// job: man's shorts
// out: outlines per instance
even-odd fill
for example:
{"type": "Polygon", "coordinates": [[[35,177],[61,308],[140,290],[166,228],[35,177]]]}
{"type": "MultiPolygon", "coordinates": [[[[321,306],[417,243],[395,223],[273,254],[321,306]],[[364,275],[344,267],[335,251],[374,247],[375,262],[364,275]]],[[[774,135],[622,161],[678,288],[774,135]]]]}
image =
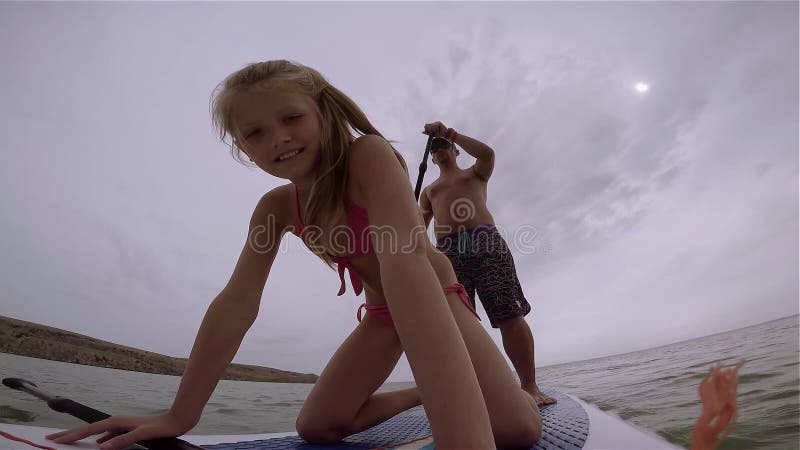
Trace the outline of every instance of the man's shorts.
{"type": "Polygon", "coordinates": [[[527,315],[531,310],[531,306],[525,298],[517,276],[513,258],[505,240],[494,226],[480,226],[475,228],[446,235],[437,240],[437,248],[450,259],[459,282],[463,284],[474,308],[476,291],[490,320],[491,326],[497,329],[502,321],[527,315]]]}

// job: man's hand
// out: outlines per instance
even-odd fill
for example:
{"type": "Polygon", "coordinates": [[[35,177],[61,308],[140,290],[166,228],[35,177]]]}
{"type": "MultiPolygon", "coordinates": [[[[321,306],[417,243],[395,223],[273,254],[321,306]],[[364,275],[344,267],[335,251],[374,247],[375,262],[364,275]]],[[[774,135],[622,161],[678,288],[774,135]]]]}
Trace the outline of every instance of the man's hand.
{"type": "Polygon", "coordinates": [[[425,133],[435,137],[444,137],[446,133],[448,128],[440,121],[425,124],[424,129],[425,133]]]}

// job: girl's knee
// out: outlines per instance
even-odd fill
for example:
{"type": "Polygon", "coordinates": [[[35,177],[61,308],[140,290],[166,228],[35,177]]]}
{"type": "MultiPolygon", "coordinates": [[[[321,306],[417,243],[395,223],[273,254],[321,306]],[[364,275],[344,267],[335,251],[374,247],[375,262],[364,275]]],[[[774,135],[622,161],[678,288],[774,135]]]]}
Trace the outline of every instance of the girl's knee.
{"type": "Polygon", "coordinates": [[[348,435],[346,431],[347,426],[342,424],[336,424],[328,420],[321,418],[313,418],[301,413],[296,422],[296,427],[298,435],[307,442],[318,445],[329,445],[337,443],[348,435]]]}
{"type": "Polygon", "coordinates": [[[495,432],[495,438],[496,444],[499,449],[529,449],[535,446],[541,437],[542,433],[542,429],[541,420],[536,420],[513,427],[508,427],[501,431],[495,432]]]}
{"type": "Polygon", "coordinates": [[[541,437],[542,433],[542,424],[541,417],[537,411],[531,411],[531,414],[521,414],[514,417],[519,420],[513,420],[504,424],[496,429],[494,434],[497,447],[504,449],[513,449],[520,448],[529,449],[535,445],[541,437]]]}

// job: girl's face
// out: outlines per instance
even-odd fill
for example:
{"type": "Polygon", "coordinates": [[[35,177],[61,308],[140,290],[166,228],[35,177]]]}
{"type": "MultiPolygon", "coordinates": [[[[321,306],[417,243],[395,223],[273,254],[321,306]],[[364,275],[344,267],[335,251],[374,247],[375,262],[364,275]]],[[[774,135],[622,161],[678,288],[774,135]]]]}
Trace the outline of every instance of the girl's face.
{"type": "Polygon", "coordinates": [[[273,176],[296,181],[308,179],[313,175],[315,164],[319,156],[321,141],[321,126],[315,102],[306,95],[272,88],[265,90],[243,94],[237,99],[232,111],[233,122],[240,132],[240,146],[257,166],[273,176]]]}

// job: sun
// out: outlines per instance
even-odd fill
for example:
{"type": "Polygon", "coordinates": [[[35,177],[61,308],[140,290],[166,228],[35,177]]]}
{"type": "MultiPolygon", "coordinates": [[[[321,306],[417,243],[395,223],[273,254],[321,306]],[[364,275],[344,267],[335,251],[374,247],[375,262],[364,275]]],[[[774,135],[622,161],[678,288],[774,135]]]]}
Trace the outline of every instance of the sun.
{"type": "Polygon", "coordinates": [[[650,88],[649,84],[648,84],[644,82],[637,82],[634,87],[634,88],[638,93],[642,94],[647,92],[650,88]]]}

